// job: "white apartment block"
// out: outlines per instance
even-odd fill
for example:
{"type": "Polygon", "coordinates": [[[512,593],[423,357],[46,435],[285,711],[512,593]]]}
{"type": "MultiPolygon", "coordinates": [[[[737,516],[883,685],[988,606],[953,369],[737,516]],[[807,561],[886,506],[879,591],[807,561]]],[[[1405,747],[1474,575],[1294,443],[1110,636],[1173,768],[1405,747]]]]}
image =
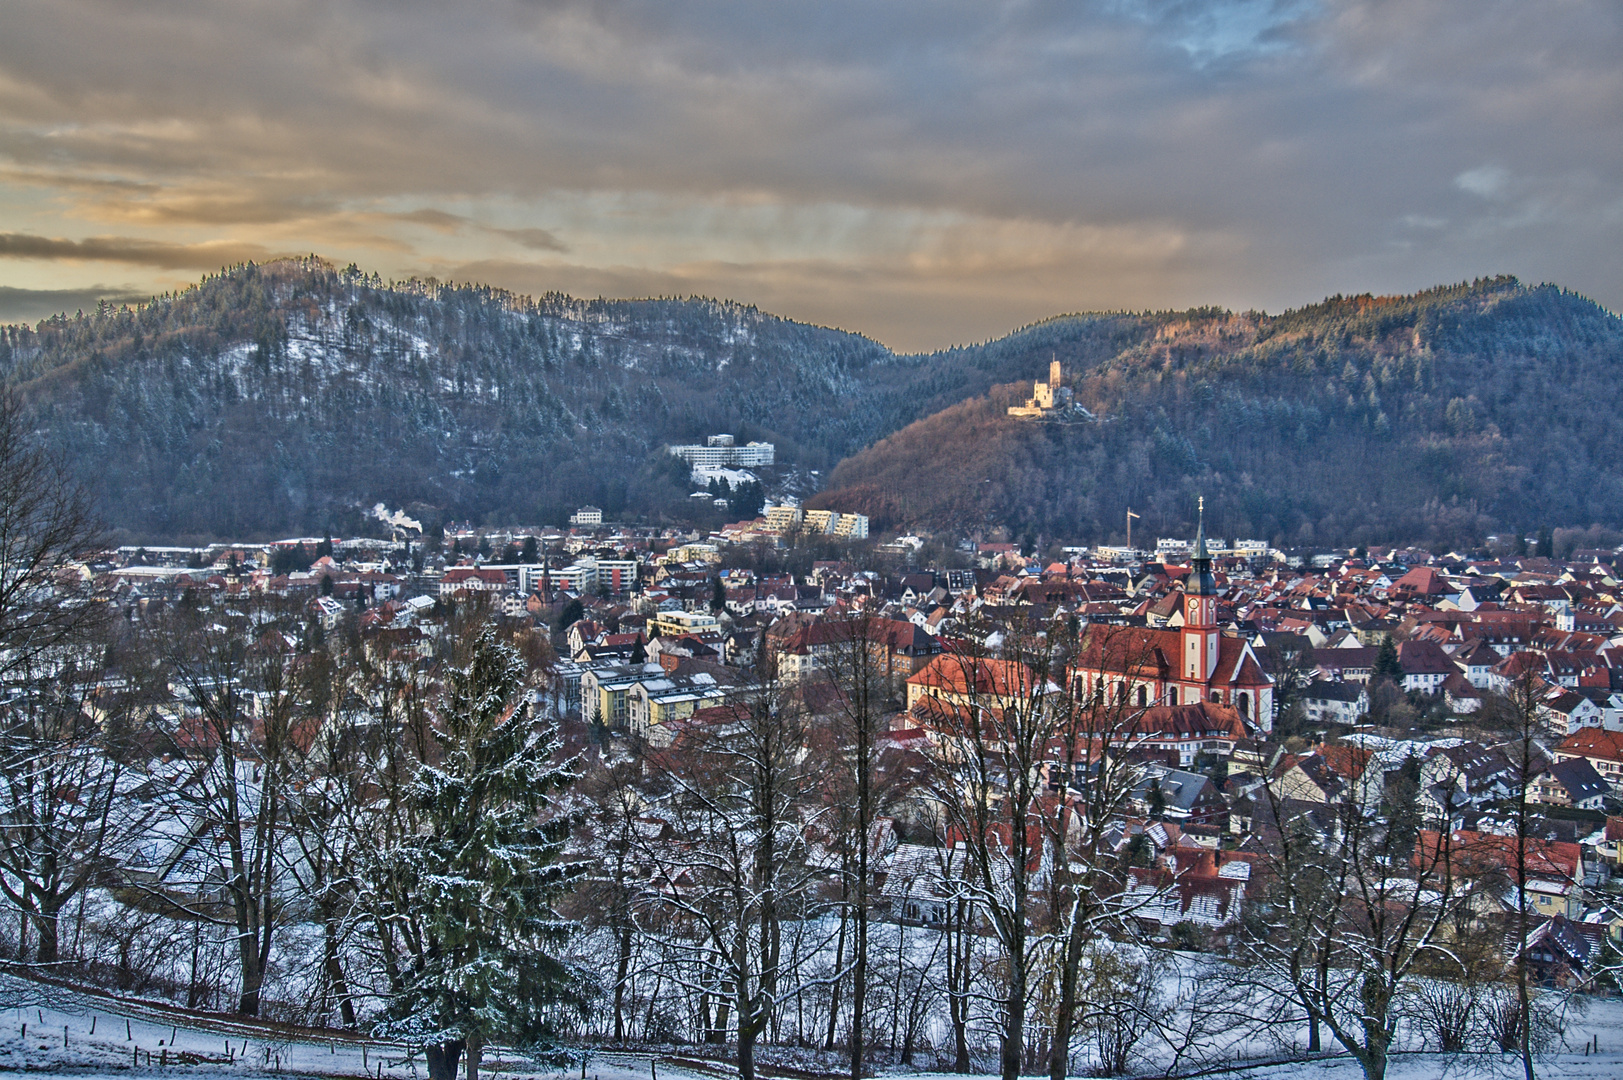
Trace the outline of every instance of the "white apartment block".
{"type": "Polygon", "coordinates": [[[682,458],[695,468],[720,468],[729,466],[747,468],[773,465],[775,461],[775,444],[756,441],[738,447],[732,435],[716,435],[708,437],[706,445],[672,445],[668,449],[671,454],[682,458]]]}

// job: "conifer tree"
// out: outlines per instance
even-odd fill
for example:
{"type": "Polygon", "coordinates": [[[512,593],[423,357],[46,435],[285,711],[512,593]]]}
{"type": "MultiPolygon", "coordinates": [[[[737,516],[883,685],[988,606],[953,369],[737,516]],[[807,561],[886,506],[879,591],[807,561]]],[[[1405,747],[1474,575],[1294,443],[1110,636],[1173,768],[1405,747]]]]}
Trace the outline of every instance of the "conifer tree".
{"type": "Polygon", "coordinates": [[[1404,676],[1398,651],[1390,635],[1384,635],[1378,650],[1373,669],[1373,677],[1375,681],[1387,680],[1400,687],[1404,684],[1404,676]]]}
{"type": "Polygon", "coordinates": [[[569,820],[558,811],[557,796],[575,779],[571,764],[556,764],[557,734],[553,727],[535,724],[521,700],[526,670],[520,655],[487,625],[476,632],[466,662],[451,670],[433,731],[440,764],[423,764],[409,794],[420,826],[384,859],[394,910],[386,914],[412,925],[400,938],[409,943],[382,1032],[424,1048],[431,1080],[453,1080],[461,1054],[468,1053],[468,1080],[476,1080],[483,1047],[493,1037],[527,1046],[548,1040],[556,1016],[585,1002],[589,978],[557,954],[571,927],[551,906],[584,869],[560,858],[569,820]]]}

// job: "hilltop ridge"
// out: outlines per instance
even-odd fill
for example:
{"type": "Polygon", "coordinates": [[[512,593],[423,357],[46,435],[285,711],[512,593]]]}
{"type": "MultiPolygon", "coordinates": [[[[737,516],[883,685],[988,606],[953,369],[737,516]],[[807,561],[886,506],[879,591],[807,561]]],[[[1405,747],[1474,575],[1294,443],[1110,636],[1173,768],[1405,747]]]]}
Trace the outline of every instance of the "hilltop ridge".
{"type": "Polygon", "coordinates": [[[1008,418],[1007,407],[1030,395],[1030,384],[1000,386],[913,423],[840,464],[813,505],[843,505],[869,513],[878,528],[934,528],[950,523],[1003,523],[1024,534],[1120,541],[1128,507],[1144,515],[1146,529],[1191,533],[1196,495],[1204,493],[1218,531],[1297,544],[1423,540],[1460,544],[1498,528],[1535,528],[1540,522],[1615,523],[1623,519],[1623,480],[1615,466],[1623,449],[1623,424],[1609,404],[1623,368],[1623,321],[1576,293],[1501,276],[1400,297],[1338,297],[1276,316],[1209,309],[1092,319],[1054,318],[978,349],[1010,367],[1060,359],[1077,400],[1101,422],[1050,426],[1008,418]],[[1117,349],[1102,360],[1093,348],[1104,326],[1117,349]]]}

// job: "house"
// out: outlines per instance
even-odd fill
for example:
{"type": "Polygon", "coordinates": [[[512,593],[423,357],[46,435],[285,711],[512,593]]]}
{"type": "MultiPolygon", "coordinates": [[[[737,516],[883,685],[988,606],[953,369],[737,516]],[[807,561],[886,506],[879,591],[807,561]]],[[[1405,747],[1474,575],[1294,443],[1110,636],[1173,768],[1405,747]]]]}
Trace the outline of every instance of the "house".
{"type": "Polygon", "coordinates": [[[942,651],[940,641],[919,626],[909,621],[881,618],[854,619],[824,618],[803,626],[778,642],[776,652],[779,677],[789,681],[802,680],[831,667],[850,666],[854,637],[863,636],[867,642],[865,649],[873,675],[888,680],[906,678],[918,673],[942,651]]]}
{"type": "Polygon", "coordinates": [[[1469,681],[1466,676],[1457,673],[1448,677],[1443,684],[1443,692],[1446,706],[1454,715],[1461,716],[1476,712],[1481,708],[1486,691],[1469,681]]]}
{"type": "Polygon", "coordinates": [[[1248,886],[1252,879],[1252,864],[1246,855],[1226,851],[1173,847],[1153,867],[1129,869],[1126,888],[1120,900],[1122,910],[1150,930],[1163,930],[1184,922],[1215,930],[1238,922],[1248,886]]]}
{"type": "MultiPolygon", "coordinates": [[[[1527,965],[1533,977],[1539,984],[1547,986],[1569,986],[1586,982],[1601,962],[1605,941],[1605,926],[1575,919],[1559,913],[1541,923],[1529,933],[1526,945],[1527,965]]],[[[1510,951],[1514,952],[1514,941],[1510,941],[1510,951]]]]}
{"type": "Polygon", "coordinates": [[[312,606],[323,629],[327,631],[333,631],[342,619],[345,609],[343,604],[328,595],[316,599],[312,602],[312,606]]]}
{"type": "Polygon", "coordinates": [[[1458,673],[1459,669],[1436,641],[1424,639],[1413,639],[1402,643],[1397,647],[1404,678],[1403,687],[1406,691],[1417,691],[1433,695],[1441,693],[1444,681],[1451,675],[1458,673]]]}
{"type": "Polygon", "coordinates": [[[500,570],[466,566],[447,568],[439,579],[438,591],[441,596],[450,596],[459,592],[480,592],[501,593],[508,590],[509,582],[506,574],[500,570]]]}
{"type": "Polygon", "coordinates": [[[1209,777],[1199,774],[1153,764],[1147,767],[1131,796],[1139,813],[1176,822],[1227,828],[1227,804],[1209,777]]]}
{"type": "Polygon", "coordinates": [[[1451,746],[1434,747],[1421,765],[1421,801],[1433,811],[1454,813],[1464,808],[1509,797],[1516,783],[1516,768],[1501,752],[1470,742],[1462,742],[1451,746]]]}
{"type": "Polygon", "coordinates": [[[1575,757],[1552,763],[1533,779],[1529,792],[1529,799],[1536,803],[1590,810],[1600,810],[1605,799],[1611,792],[1611,786],[1584,757],[1575,757]]]}
{"type": "Polygon", "coordinates": [[[1059,688],[1051,683],[1042,684],[1029,666],[1020,662],[987,657],[972,657],[953,652],[939,654],[906,680],[906,706],[910,711],[925,698],[950,706],[993,708],[1002,710],[1032,703],[1041,695],[1059,695],[1059,688]]]}
{"type": "Polygon", "coordinates": [[[1302,756],[1286,755],[1276,764],[1271,786],[1277,797],[1292,801],[1328,805],[1338,802],[1350,792],[1363,803],[1365,774],[1373,776],[1379,771],[1366,769],[1372,755],[1369,751],[1350,747],[1320,747],[1316,752],[1302,756]]]}
{"type": "Polygon", "coordinates": [[[1493,669],[1502,659],[1501,655],[1480,640],[1469,641],[1458,649],[1454,655],[1455,663],[1464,669],[1464,676],[1471,685],[1480,690],[1489,689],[1493,669]]]}
{"type": "Polygon", "coordinates": [[[1316,649],[1314,656],[1318,676],[1325,681],[1342,681],[1366,683],[1370,680],[1379,649],[1370,647],[1345,648],[1316,649]]]}
{"type": "Polygon", "coordinates": [[[1309,684],[1302,692],[1302,699],[1307,722],[1312,725],[1325,725],[1329,724],[1354,725],[1369,711],[1369,697],[1366,685],[1358,682],[1330,682],[1319,680],[1309,684]]]}
{"type": "Polygon", "coordinates": [[[1538,705],[1540,717],[1550,732],[1558,737],[1568,736],[1585,727],[1601,728],[1606,726],[1608,692],[1590,693],[1572,689],[1554,688],[1538,705]]]}
{"type": "Polygon", "coordinates": [[[1131,720],[1133,749],[1144,751],[1174,751],[1179,767],[1193,767],[1201,755],[1228,757],[1237,744],[1249,737],[1249,727],[1237,710],[1210,702],[1202,701],[1187,705],[1157,705],[1144,710],[1131,720]]]}
{"type": "Polygon", "coordinates": [[[678,661],[668,657],[669,668],[662,664],[656,671],[648,671],[627,689],[627,730],[634,736],[647,739],[656,746],[667,742],[659,736],[674,722],[687,719],[700,710],[725,704],[738,691],[733,685],[720,681],[730,676],[723,671],[719,679],[716,670],[683,670],[678,661]]]}
{"type": "MultiPolygon", "coordinates": [[[[1447,835],[1451,861],[1461,880],[1471,888],[1470,907],[1480,914],[1502,915],[1518,910],[1516,890],[1518,852],[1516,837],[1458,828],[1447,835]]],[[[1559,914],[1571,920],[1580,918],[1584,905],[1584,886],[1587,871],[1583,847],[1578,843],[1529,837],[1525,842],[1524,855],[1526,875],[1525,902],[1530,911],[1544,918],[1559,914]]],[[[1415,860],[1440,858],[1444,837],[1440,832],[1422,830],[1415,860]]]]}
{"type": "Polygon", "coordinates": [[[1551,749],[1551,757],[1558,762],[1575,758],[1587,760],[1598,774],[1610,784],[1616,794],[1623,796],[1623,733],[1587,727],[1572,733],[1551,749]]]}

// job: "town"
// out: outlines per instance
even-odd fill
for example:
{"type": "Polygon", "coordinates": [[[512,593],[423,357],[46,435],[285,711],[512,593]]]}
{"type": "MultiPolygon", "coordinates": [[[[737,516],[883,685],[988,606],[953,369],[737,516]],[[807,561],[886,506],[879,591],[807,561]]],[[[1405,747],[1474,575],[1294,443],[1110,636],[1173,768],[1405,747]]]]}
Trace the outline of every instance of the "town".
{"type": "MultiPolygon", "coordinates": [[[[339,1027],[388,1022],[403,980],[379,974],[420,956],[408,933],[376,919],[403,899],[368,881],[413,844],[403,762],[451,760],[448,703],[489,657],[506,650],[523,669],[487,721],[525,717],[557,772],[558,855],[586,861],[555,898],[573,962],[599,973],[573,1039],[727,1047],[747,1070],[782,1046],[935,1069],[1082,1067],[1115,1074],[1161,1060],[1221,1060],[1236,1041],[1310,1052],[1338,1043],[1375,1076],[1397,1049],[1533,1051],[1555,1045],[1568,1002],[1616,990],[1623,898],[1616,885],[1623,828],[1623,547],[1583,547],[1592,529],[1493,539],[1479,551],[1293,550],[1205,533],[1127,545],[1026,550],[998,535],[870,537],[862,515],[783,502],[712,531],[620,527],[585,506],[567,529],[430,526],[379,507],[379,536],[116,548],[51,567],[30,604],[102,616],[90,637],[10,651],[7,781],[18,797],[3,867],[25,918],[1,934],[8,955],[95,982],[165,994],[188,1005],[339,1027]],[[1350,1024],[1344,997],[1380,982],[1380,1015],[1350,1024]],[[1215,1042],[1202,1009],[1219,1000],[1238,1016],[1215,1042]]],[[[722,438],[671,450],[703,473],[771,463],[772,446],[722,438]]]]}

